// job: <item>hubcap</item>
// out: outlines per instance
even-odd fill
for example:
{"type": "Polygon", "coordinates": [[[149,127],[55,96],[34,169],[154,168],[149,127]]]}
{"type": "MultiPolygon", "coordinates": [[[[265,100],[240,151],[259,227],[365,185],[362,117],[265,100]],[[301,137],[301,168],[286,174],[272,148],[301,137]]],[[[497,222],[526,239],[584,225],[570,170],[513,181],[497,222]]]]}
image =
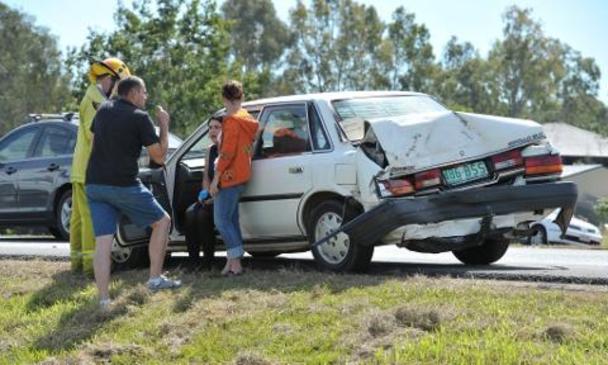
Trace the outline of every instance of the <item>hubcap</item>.
{"type": "Polygon", "coordinates": [[[123,263],[127,261],[131,255],[132,251],[132,249],[131,248],[127,248],[120,246],[116,240],[117,239],[114,239],[112,245],[112,253],[111,253],[113,261],[119,263],[123,263]]]}
{"type": "Polygon", "coordinates": [[[69,232],[70,230],[70,220],[72,208],[72,198],[68,197],[64,202],[62,206],[61,205],[60,215],[60,219],[62,227],[65,231],[65,232],[69,232]]]}
{"type": "MultiPolygon", "coordinates": [[[[346,257],[350,247],[350,242],[349,237],[346,233],[341,232],[322,245],[318,246],[318,254],[327,262],[333,264],[340,264],[346,257]]],[[[327,212],[320,217],[316,223],[315,230],[315,239],[318,240],[326,236],[331,232],[339,229],[342,223],[342,217],[334,212],[327,212]]]]}

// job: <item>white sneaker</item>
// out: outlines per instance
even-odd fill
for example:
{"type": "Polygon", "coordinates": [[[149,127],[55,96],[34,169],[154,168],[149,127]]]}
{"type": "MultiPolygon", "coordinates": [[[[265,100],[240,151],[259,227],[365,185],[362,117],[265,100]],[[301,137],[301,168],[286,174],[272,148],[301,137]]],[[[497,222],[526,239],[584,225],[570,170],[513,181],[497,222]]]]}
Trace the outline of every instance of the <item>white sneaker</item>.
{"type": "Polygon", "coordinates": [[[173,289],[181,287],[181,280],[173,280],[168,278],[163,275],[153,278],[148,280],[147,285],[150,290],[155,291],[165,289],[173,289]]]}

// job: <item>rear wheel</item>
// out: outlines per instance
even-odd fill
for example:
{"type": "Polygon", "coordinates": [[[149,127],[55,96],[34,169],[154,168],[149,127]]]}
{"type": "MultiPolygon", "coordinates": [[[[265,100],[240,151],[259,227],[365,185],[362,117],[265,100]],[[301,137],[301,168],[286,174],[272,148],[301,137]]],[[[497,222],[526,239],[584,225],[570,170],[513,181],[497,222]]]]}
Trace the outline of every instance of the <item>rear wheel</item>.
{"type": "MultiPolygon", "coordinates": [[[[338,272],[349,271],[363,271],[367,269],[373,255],[374,246],[364,246],[353,242],[348,235],[342,232],[328,241],[311,249],[316,262],[322,268],[338,272]]],[[[321,203],[313,209],[307,223],[307,230],[309,239],[311,244],[326,236],[332,231],[336,230],[344,223],[354,218],[358,213],[352,208],[348,208],[344,209],[344,204],[336,200],[328,200],[321,203]]]]}
{"type": "Polygon", "coordinates": [[[62,193],[55,207],[55,226],[49,227],[49,231],[59,240],[69,241],[70,227],[70,222],[72,207],[72,190],[68,189],[62,193]]]}
{"type": "Polygon", "coordinates": [[[504,256],[509,246],[509,241],[503,238],[499,238],[497,239],[487,239],[483,245],[453,252],[454,256],[464,264],[477,265],[484,265],[494,263],[504,256]]]}

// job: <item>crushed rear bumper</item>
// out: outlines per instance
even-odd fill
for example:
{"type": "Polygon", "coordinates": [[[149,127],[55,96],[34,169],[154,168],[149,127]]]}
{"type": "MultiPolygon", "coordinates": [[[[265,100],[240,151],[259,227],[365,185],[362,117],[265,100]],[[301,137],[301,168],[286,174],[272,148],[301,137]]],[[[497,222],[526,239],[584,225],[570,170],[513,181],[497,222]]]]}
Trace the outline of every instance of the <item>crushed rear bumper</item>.
{"type": "Polygon", "coordinates": [[[375,245],[388,233],[402,226],[413,224],[427,224],[450,220],[473,218],[482,218],[480,236],[485,237],[490,229],[492,216],[548,209],[562,208],[555,221],[564,234],[566,230],[573,213],[577,198],[577,186],[571,182],[554,182],[540,184],[513,186],[500,186],[477,188],[466,190],[440,193],[423,197],[409,198],[393,198],[385,200],[377,206],[362,214],[322,239],[314,243],[313,246],[322,244],[341,232],[347,233],[353,242],[364,245],[375,245]]]}

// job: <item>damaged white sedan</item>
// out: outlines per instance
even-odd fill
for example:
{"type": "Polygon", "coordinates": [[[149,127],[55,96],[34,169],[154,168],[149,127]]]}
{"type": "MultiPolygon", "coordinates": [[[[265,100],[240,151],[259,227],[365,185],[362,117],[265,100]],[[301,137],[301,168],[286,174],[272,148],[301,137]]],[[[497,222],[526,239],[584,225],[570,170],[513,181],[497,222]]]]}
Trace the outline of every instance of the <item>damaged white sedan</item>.
{"type": "MultiPolygon", "coordinates": [[[[274,256],[281,253],[311,250],[321,268],[339,271],[364,270],[371,260],[375,246],[393,244],[415,251],[433,253],[450,251],[465,264],[488,264],[499,260],[505,253],[511,240],[531,235],[530,224],[544,217],[556,208],[562,208],[555,221],[563,231],[568,225],[577,196],[576,184],[559,181],[562,165],[558,151],[547,141],[540,125],[531,121],[450,111],[427,95],[408,92],[343,92],[289,96],[253,101],[244,105],[260,122],[264,130],[255,146],[252,177],[240,203],[241,222],[246,251],[255,256],[274,256]]],[[[184,211],[195,201],[204,168],[204,154],[208,146],[207,127],[205,122],[168,160],[165,169],[147,171],[141,177],[151,188],[173,217],[170,249],[184,250],[184,211]]],[[[137,260],[138,246],[147,243],[147,232],[138,229],[124,219],[118,230],[117,245],[126,260],[137,260]]]]}

